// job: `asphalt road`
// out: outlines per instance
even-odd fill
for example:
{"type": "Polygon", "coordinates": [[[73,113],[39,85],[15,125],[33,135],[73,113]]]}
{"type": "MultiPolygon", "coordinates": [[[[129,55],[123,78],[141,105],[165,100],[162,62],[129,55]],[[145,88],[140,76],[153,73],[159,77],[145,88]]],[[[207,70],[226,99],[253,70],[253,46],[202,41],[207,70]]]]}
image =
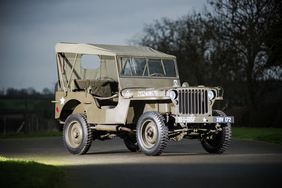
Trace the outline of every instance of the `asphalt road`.
{"type": "Polygon", "coordinates": [[[230,187],[249,188],[270,187],[279,185],[282,177],[282,146],[271,144],[233,139],[231,145],[224,154],[208,154],[202,147],[199,141],[195,140],[184,139],[179,142],[169,142],[168,146],[165,151],[161,156],[153,157],[148,157],[141,153],[133,153],[127,150],[122,140],[118,138],[108,141],[94,141],[91,148],[87,154],[78,156],[69,154],[64,147],[63,142],[61,137],[45,137],[47,138],[0,139],[0,155],[6,157],[28,159],[58,166],[65,171],[67,176],[63,183],[63,187],[96,187],[100,188],[109,187],[120,187],[124,188],[131,187],[137,188],[164,187],[191,187],[195,188],[200,187],[211,188],[230,187]]]}

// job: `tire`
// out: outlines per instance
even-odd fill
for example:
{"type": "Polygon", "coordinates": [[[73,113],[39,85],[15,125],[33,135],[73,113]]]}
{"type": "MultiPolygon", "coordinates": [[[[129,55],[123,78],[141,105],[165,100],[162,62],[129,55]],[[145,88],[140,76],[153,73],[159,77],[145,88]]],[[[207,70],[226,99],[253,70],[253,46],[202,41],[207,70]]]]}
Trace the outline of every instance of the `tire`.
{"type": "MultiPolygon", "coordinates": [[[[207,152],[212,153],[220,154],[224,152],[229,146],[231,141],[231,124],[229,123],[224,123],[226,124],[221,124],[222,131],[221,131],[217,134],[216,134],[214,139],[210,140],[205,139],[201,141],[201,143],[203,147],[207,152]]],[[[223,112],[218,110],[213,110],[212,116],[225,116],[227,115],[223,112]]]]}
{"type": "Polygon", "coordinates": [[[135,135],[134,137],[130,136],[130,137],[124,139],[124,143],[127,148],[132,152],[139,152],[140,150],[140,149],[137,142],[136,137],[135,135]]]}
{"type": "Polygon", "coordinates": [[[75,155],[80,153],[80,155],[84,154],[88,151],[91,146],[92,142],[92,134],[89,124],[88,126],[86,115],[82,114],[71,114],[66,120],[65,125],[64,123],[63,136],[64,144],[68,152],[75,155]]]}
{"type": "Polygon", "coordinates": [[[168,129],[165,125],[164,121],[164,117],[158,112],[154,111],[148,111],[141,115],[141,116],[138,121],[137,126],[137,141],[140,148],[143,153],[148,156],[157,156],[161,154],[165,149],[167,145],[168,139],[168,129]]]}

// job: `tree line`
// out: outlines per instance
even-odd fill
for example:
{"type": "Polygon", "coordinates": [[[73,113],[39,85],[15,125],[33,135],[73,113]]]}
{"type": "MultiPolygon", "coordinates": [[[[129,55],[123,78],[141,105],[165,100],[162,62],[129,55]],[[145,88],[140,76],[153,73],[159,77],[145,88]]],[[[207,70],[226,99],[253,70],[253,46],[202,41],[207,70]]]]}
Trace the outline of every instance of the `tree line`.
{"type": "Polygon", "coordinates": [[[148,46],[163,52],[175,55],[177,59],[181,82],[186,81],[192,86],[197,85],[215,86],[222,85],[225,91],[225,100],[232,106],[249,106],[255,112],[260,108],[263,100],[268,97],[268,92],[282,87],[282,1],[270,0],[219,0],[207,1],[211,9],[204,6],[202,12],[195,12],[189,13],[176,20],[172,20],[168,18],[164,18],[145,25],[142,31],[127,41],[131,45],[137,45],[148,46]]]}
{"type": "Polygon", "coordinates": [[[19,89],[11,88],[3,89],[5,88],[0,89],[0,97],[4,97],[9,98],[9,97],[16,98],[28,98],[26,97],[32,98],[49,97],[53,97],[54,93],[54,91],[49,90],[51,89],[45,88],[41,91],[43,92],[39,92],[34,89],[35,88],[30,87],[29,88],[25,88],[19,89]]]}

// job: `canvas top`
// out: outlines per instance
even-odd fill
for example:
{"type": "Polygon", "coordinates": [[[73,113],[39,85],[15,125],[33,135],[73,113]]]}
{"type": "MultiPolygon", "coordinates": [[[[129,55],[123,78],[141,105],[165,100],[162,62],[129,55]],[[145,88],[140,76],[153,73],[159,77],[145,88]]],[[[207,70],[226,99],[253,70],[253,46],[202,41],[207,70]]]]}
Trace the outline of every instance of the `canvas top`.
{"type": "Polygon", "coordinates": [[[118,56],[116,55],[123,56],[148,57],[169,58],[176,58],[175,56],[167,54],[164,53],[153,49],[149,47],[141,46],[128,46],[114,45],[92,44],[82,43],[78,44],[72,43],[57,43],[55,47],[56,54],[57,53],[70,53],[99,55],[112,56],[118,56]]]}

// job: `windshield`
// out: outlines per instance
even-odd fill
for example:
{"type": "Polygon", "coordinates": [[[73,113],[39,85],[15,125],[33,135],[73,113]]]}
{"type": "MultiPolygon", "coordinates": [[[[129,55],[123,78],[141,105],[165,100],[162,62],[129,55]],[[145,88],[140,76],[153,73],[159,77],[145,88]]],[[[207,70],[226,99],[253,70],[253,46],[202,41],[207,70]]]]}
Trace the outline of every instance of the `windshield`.
{"type": "Polygon", "coordinates": [[[161,77],[177,77],[175,63],[176,62],[172,59],[151,59],[141,58],[123,57],[119,57],[119,71],[121,76],[127,76],[150,77],[154,76],[161,77]]]}

